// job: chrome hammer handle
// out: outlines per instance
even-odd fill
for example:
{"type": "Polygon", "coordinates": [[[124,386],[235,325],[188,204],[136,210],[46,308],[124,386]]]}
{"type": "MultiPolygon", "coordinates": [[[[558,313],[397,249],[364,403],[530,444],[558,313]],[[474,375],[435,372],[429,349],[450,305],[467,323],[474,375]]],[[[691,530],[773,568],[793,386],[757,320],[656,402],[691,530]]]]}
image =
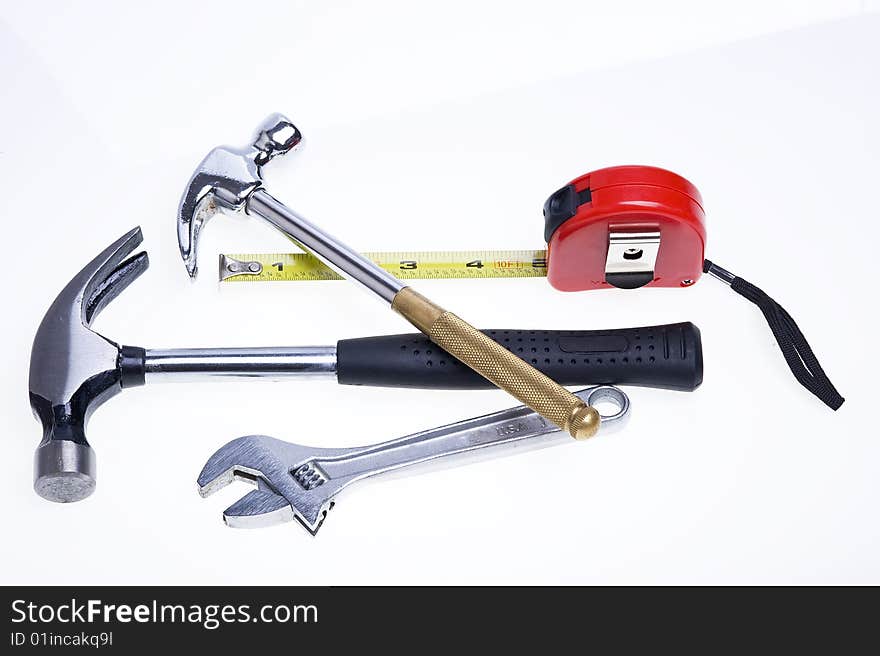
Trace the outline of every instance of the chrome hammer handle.
{"type": "Polygon", "coordinates": [[[339,274],[357,281],[390,303],[391,307],[448,352],[478,373],[577,439],[585,439],[594,436],[600,425],[600,413],[579,398],[452,313],[445,310],[419,294],[379,267],[287,207],[260,187],[248,195],[245,207],[247,212],[261,217],[298,242],[339,274]]]}
{"type": "Polygon", "coordinates": [[[321,229],[273,197],[265,189],[259,188],[248,197],[246,211],[250,214],[255,214],[267,221],[312,253],[341,276],[360,283],[370,291],[376,294],[391,304],[395,297],[405,286],[401,281],[321,229]]]}

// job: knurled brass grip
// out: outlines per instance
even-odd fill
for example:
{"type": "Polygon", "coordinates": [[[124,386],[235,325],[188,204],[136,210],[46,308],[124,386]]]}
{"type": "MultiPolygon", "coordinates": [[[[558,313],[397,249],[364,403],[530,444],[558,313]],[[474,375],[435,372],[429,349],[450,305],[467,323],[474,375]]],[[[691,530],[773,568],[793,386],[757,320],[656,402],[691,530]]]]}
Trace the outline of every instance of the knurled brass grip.
{"type": "Polygon", "coordinates": [[[598,412],[579,398],[452,313],[445,310],[406,286],[393,299],[392,308],[407,319],[434,342],[462,362],[577,439],[584,439],[594,436],[599,427],[600,419],[598,412]]]}

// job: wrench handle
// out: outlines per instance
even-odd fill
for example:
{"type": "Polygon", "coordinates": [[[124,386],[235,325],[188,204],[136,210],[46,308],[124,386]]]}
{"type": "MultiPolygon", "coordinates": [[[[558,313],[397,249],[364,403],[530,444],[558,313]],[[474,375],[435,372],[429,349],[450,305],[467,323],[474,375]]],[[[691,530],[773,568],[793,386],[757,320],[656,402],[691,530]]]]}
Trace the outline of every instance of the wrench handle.
{"type": "Polygon", "coordinates": [[[601,420],[598,412],[579,398],[454,314],[443,309],[409,287],[404,287],[393,299],[391,307],[446,351],[494,384],[577,439],[586,439],[596,434],[601,420]]]}

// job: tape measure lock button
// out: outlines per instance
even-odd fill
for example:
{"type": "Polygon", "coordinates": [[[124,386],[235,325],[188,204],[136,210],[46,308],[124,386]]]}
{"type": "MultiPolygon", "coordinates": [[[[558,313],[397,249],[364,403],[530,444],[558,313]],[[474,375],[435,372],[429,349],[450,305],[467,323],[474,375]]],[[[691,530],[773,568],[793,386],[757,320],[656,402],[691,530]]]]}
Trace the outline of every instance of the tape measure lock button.
{"type": "Polygon", "coordinates": [[[579,177],[550,196],[544,206],[545,238],[548,243],[547,278],[554,287],[563,291],[575,291],[616,287],[628,289],[644,286],[665,287],[688,287],[701,277],[706,237],[705,220],[699,190],[684,178],[664,169],[645,166],[619,166],[594,171],[579,177]]]}

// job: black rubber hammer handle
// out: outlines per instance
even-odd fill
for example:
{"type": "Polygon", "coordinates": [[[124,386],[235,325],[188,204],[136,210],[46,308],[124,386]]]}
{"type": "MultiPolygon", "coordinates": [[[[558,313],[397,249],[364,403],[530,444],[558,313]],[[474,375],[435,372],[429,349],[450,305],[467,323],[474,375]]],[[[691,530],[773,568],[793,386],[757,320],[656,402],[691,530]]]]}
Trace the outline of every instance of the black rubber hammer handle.
{"type": "MultiPolygon", "coordinates": [[[[583,331],[547,330],[483,330],[486,335],[554,380],[564,385],[624,384],[693,392],[702,383],[703,367],[700,331],[693,323],[680,323],[634,328],[583,331]]],[[[458,361],[421,334],[402,334],[341,340],[337,343],[337,377],[340,384],[438,389],[476,389],[494,387],[489,381],[458,361]]]]}

